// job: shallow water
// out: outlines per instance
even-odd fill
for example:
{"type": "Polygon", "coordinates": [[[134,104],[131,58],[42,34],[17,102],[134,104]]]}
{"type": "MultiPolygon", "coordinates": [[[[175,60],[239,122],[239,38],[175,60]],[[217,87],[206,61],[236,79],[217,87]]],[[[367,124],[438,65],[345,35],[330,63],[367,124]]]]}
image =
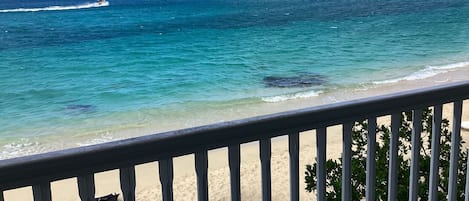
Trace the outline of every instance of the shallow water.
{"type": "Polygon", "coordinates": [[[77,1],[6,1],[0,2],[0,158],[3,158],[101,142],[152,132],[157,129],[187,127],[206,122],[220,122],[220,116],[198,115],[205,110],[215,113],[244,113],[236,110],[252,105],[323,96],[349,88],[366,88],[407,80],[418,80],[459,68],[467,67],[469,63],[469,3],[465,1],[409,1],[367,2],[239,1],[234,2],[216,1],[204,2],[184,1],[170,2],[148,1],[110,1],[108,6],[92,7],[93,3],[77,1]],[[317,75],[323,80],[312,84],[281,87],[270,86],[264,82],[269,77],[293,78],[317,75]],[[133,134],[126,134],[131,129],[133,134]]]}

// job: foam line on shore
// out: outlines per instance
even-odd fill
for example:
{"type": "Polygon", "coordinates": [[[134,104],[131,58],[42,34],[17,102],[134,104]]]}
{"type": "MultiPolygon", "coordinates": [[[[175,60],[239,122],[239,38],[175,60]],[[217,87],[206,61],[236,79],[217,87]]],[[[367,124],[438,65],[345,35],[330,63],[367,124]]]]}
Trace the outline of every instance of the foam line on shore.
{"type": "Polygon", "coordinates": [[[265,97],[261,99],[265,102],[273,103],[276,102],[279,102],[291,100],[305,98],[316,97],[320,95],[324,91],[307,91],[305,92],[300,92],[293,94],[288,94],[275,96],[265,97]]]}
{"type": "Polygon", "coordinates": [[[77,142],[76,144],[81,147],[84,146],[94,145],[97,144],[109,142],[115,140],[117,140],[111,135],[112,134],[108,132],[98,137],[90,139],[84,142],[77,142]]]}
{"type": "Polygon", "coordinates": [[[457,62],[459,63],[444,64],[446,65],[431,66],[431,65],[421,70],[415,72],[406,76],[399,78],[381,81],[374,81],[373,84],[387,84],[396,83],[402,81],[420,80],[435,76],[442,73],[445,73],[453,69],[461,68],[465,67],[469,67],[469,62],[457,62]]]}
{"type": "Polygon", "coordinates": [[[15,142],[11,142],[6,144],[1,147],[2,149],[0,152],[0,160],[9,158],[22,156],[34,154],[40,152],[41,150],[43,151],[40,146],[41,144],[38,142],[32,139],[25,138],[21,138],[15,142]]]}

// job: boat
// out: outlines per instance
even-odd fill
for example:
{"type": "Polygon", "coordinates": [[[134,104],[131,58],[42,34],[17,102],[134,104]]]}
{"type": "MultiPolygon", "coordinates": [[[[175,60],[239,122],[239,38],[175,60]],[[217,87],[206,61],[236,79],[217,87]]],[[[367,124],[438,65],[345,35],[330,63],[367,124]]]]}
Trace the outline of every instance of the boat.
{"type": "Polygon", "coordinates": [[[100,5],[104,5],[108,3],[106,0],[99,0],[96,2],[100,5]]]}

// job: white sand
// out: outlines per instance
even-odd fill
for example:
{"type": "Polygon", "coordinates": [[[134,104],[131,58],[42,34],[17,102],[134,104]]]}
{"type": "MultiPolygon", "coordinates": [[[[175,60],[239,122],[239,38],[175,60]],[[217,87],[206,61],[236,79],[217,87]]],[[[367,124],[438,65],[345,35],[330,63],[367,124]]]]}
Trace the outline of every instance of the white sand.
{"type": "MultiPolygon", "coordinates": [[[[241,145],[241,178],[242,200],[261,200],[261,195],[260,167],[258,142],[241,145]]],[[[289,199],[288,141],[286,137],[281,137],[272,139],[272,192],[273,200],[277,200],[281,201],[289,199]]],[[[209,152],[209,192],[210,200],[230,200],[229,172],[226,149],[213,150],[209,152]]],[[[196,188],[196,181],[193,155],[174,158],[175,175],[174,186],[174,196],[175,200],[186,200],[191,201],[197,199],[196,188]]],[[[142,201],[157,200],[161,200],[161,187],[159,183],[158,168],[157,162],[137,166],[136,170],[137,184],[137,200],[142,201]]],[[[315,144],[315,134],[313,130],[309,132],[301,133],[300,138],[300,200],[315,200],[313,193],[307,193],[304,189],[304,175],[305,165],[313,162],[316,155],[315,144]]],[[[53,200],[58,201],[79,201],[76,184],[76,179],[69,179],[52,183],[53,193],[53,200]]],[[[96,196],[105,195],[112,192],[120,192],[118,176],[118,171],[110,171],[96,174],[96,196]]],[[[342,143],[341,126],[328,127],[327,146],[327,158],[336,159],[340,156],[342,143]]],[[[9,191],[5,192],[5,201],[25,201],[32,200],[32,193],[30,187],[17,190],[9,191]]],[[[452,105],[449,104],[444,106],[444,117],[452,120],[452,105]]],[[[469,120],[469,108],[465,105],[469,105],[469,101],[465,101],[464,120],[469,120]]],[[[380,118],[378,122],[381,124],[388,124],[390,118],[380,118]]],[[[462,131],[462,135],[466,140],[469,135],[469,131],[462,131]]]]}
{"type": "Polygon", "coordinates": [[[462,129],[467,130],[469,130],[469,121],[465,121],[467,122],[462,122],[461,125],[462,129]]]}
{"type": "MultiPolygon", "coordinates": [[[[242,200],[261,200],[260,162],[258,142],[241,145],[241,188],[242,200]]],[[[284,137],[272,139],[272,192],[273,200],[285,201],[289,199],[289,173],[288,140],[284,137]]],[[[210,200],[230,200],[229,173],[226,148],[209,151],[209,194],[210,200]]],[[[174,158],[175,175],[174,186],[174,200],[197,200],[196,187],[196,181],[193,155],[174,158]]],[[[137,200],[141,201],[154,200],[161,200],[161,188],[158,177],[158,165],[156,162],[137,166],[136,170],[137,184],[137,200]]],[[[300,134],[300,200],[315,200],[315,195],[304,191],[304,175],[305,165],[313,162],[316,155],[315,144],[315,135],[314,130],[300,134]]],[[[372,94],[381,94],[405,89],[434,85],[436,81],[429,79],[417,82],[407,81],[378,88],[359,91],[351,97],[343,97],[343,94],[337,93],[331,97],[337,100],[368,96],[372,94]]],[[[76,179],[69,179],[52,183],[53,201],[79,201],[76,183],[76,179]]],[[[100,196],[115,192],[121,193],[119,183],[117,170],[96,174],[96,195],[100,196]]],[[[341,126],[328,127],[327,144],[327,158],[336,159],[340,157],[342,141],[341,126]]],[[[4,192],[6,201],[33,201],[31,187],[4,192]]],[[[288,103],[280,103],[271,105],[286,110],[303,107],[312,103],[307,100],[295,100],[288,103]]],[[[461,73],[454,72],[449,74],[439,75],[439,79],[451,78],[451,82],[464,79],[458,77],[461,73]]],[[[452,120],[452,104],[444,106],[444,117],[452,120]]],[[[469,121],[469,102],[466,100],[463,117],[463,121],[469,121]]],[[[382,118],[377,122],[389,124],[389,118],[382,118]]],[[[469,131],[462,131],[463,140],[468,138],[469,131]]],[[[278,111],[277,108],[269,111],[278,111]]],[[[319,101],[324,103],[325,99],[319,101]]]]}

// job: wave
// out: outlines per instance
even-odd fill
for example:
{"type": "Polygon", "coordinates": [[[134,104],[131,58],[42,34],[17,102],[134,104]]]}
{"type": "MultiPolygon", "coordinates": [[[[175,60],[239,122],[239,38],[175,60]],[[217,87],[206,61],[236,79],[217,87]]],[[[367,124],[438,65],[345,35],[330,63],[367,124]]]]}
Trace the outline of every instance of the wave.
{"type": "Polygon", "coordinates": [[[423,69],[413,73],[407,76],[399,78],[381,81],[374,81],[373,84],[389,84],[396,83],[401,81],[405,81],[418,80],[427,78],[443,73],[448,72],[453,69],[467,67],[469,67],[469,62],[458,62],[460,63],[455,63],[437,66],[427,66],[427,67],[423,69]]]}
{"type": "Polygon", "coordinates": [[[0,148],[0,160],[28,155],[34,154],[40,152],[41,150],[41,145],[39,142],[26,138],[21,138],[17,140],[17,141],[6,144],[1,147],[0,148]]]}
{"type": "Polygon", "coordinates": [[[24,8],[8,9],[0,10],[0,13],[19,12],[30,12],[47,11],[51,11],[70,10],[83,9],[92,8],[109,6],[109,2],[106,1],[102,3],[97,2],[84,4],[79,5],[65,6],[52,6],[40,8],[24,8]]]}
{"type": "Polygon", "coordinates": [[[305,92],[300,92],[293,94],[289,94],[274,96],[261,98],[265,102],[273,103],[275,102],[279,102],[297,99],[314,97],[318,96],[323,92],[321,91],[309,91],[305,92]]]}
{"type": "Polygon", "coordinates": [[[68,144],[60,142],[58,143],[44,142],[40,139],[34,138],[33,139],[27,138],[20,138],[14,141],[0,146],[0,160],[30,155],[68,148],[72,147],[93,145],[108,142],[115,140],[118,140],[118,138],[115,138],[108,133],[102,135],[92,139],[87,140],[83,142],[71,142],[75,144],[68,144]]]}
{"type": "Polygon", "coordinates": [[[108,132],[98,137],[91,139],[88,140],[84,142],[77,142],[76,145],[81,146],[79,147],[93,145],[103,143],[109,142],[115,140],[117,140],[108,132]]]}

